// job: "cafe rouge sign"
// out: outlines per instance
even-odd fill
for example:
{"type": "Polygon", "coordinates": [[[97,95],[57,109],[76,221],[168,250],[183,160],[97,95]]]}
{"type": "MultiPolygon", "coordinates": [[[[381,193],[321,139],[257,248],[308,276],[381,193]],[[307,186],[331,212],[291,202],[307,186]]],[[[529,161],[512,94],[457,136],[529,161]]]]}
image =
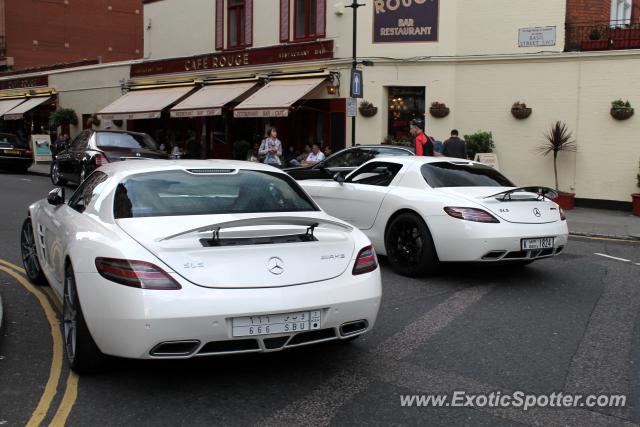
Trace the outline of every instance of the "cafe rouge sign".
{"type": "Polygon", "coordinates": [[[329,59],[333,58],[333,40],[323,41],[243,50],[239,51],[218,53],[164,60],[152,61],[133,65],[131,69],[131,77],[135,77],[190,72],[211,71],[240,68],[261,65],[329,59]]]}
{"type": "Polygon", "coordinates": [[[373,0],[374,8],[373,43],[420,42],[438,42],[439,0],[373,0]]]}

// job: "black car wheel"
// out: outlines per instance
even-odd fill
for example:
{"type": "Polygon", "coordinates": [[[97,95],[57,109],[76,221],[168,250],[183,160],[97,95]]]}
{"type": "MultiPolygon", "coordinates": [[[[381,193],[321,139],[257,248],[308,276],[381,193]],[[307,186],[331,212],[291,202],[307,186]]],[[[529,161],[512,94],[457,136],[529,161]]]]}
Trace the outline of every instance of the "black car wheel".
{"type": "Polygon", "coordinates": [[[95,373],[104,370],[107,361],[106,357],[98,348],[89,331],[85,321],[78,297],[75,277],[72,266],[68,265],[65,270],[65,275],[63,305],[63,326],[65,350],[68,362],[73,370],[78,373],[95,373]]]}
{"type": "Polygon", "coordinates": [[[31,218],[27,217],[23,223],[21,234],[21,252],[23,265],[27,276],[30,282],[37,285],[45,285],[46,281],[38,258],[36,244],[31,218]]]}
{"type": "Polygon", "coordinates": [[[66,184],[67,182],[62,176],[60,171],[60,167],[58,162],[54,161],[51,165],[50,176],[53,185],[57,186],[61,186],[66,184]]]}
{"type": "Polygon", "coordinates": [[[440,265],[432,238],[428,228],[422,219],[414,213],[402,213],[394,218],[387,227],[385,238],[385,245],[388,259],[392,268],[401,275],[413,277],[432,275],[438,272],[440,265]]]}

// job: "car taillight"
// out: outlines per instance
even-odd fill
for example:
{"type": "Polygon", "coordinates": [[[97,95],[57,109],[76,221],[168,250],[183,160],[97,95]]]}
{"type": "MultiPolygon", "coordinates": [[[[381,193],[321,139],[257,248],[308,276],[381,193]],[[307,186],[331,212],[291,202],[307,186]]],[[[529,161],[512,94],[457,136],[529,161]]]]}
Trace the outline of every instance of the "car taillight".
{"type": "Polygon", "coordinates": [[[23,152],[23,156],[26,157],[33,157],[33,152],[31,150],[27,149],[26,148],[23,152]]]}
{"type": "Polygon", "coordinates": [[[566,215],[564,209],[560,208],[559,209],[561,221],[565,221],[566,219],[566,215]]]}
{"type": "Polygon", "coordinates": [[[95,264],[99,274],[103,277],[109,280],[123,285],[142,289],[161,290],[177,290],[181,289],[181,285],[172,278],[164,271],[156,265],[142,261],[106,258],[100,257],[95,259],[95,264]]]}
{"type": "Polygon", "coordinates": [[[373,271],[377,268],[377,264],[376,255],[374,250],[371,245],[361,249],[358,255],[352,271],[353,275],[357,275],[367,273],[373,271]]]}
{"type": "Polygon", "coordinates": [[[464,207],[445,207],[444,209],[446,213],[450,216],[458,219],[476,222],[489,223],[499,223],[499,220],[489,213],[481,209],[464,207]]]}
{"type": "Polygon", "coordinates": [[[98,153],[94,156],[96,168],[97,167],[107,164],[108,162],[109,164],[107,157],[100,153],[98,153]]]}

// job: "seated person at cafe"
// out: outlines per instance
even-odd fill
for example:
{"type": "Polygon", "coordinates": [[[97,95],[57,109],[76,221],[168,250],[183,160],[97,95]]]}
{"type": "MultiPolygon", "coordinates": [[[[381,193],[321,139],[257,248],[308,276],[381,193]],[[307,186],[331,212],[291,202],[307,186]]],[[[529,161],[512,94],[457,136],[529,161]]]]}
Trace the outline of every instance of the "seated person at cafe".
{"type": "Polygon", "coordinates": [[[319,147],[317,144],[313,144],[311,151],[303,162],[303,164],[310,165],[312,165],[320,162],[324,160],[325,159],[325,155],[321,152],[319,147]]]}

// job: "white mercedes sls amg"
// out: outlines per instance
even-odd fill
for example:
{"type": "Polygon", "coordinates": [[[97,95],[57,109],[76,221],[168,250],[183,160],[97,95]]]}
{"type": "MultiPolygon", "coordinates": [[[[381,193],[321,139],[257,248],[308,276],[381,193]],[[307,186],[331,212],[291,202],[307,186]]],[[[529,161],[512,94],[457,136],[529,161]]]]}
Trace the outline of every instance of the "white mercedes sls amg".
{"type": "Polygon", "coordinates": [[[497,170],[483,164],[465,160],[440,157],[414,157],[405,156],[371,160],[344,178],[337,174],[333,180],[308,180],[299,182],[321,207],[329,214],[346,221],[365,232],[372,242],[378,254],[386,255],[392,267],[402,275],[419,276],[436,273],[441,262],[462,262],[505,263],[525,265],[539,259],[555,256],[563,250],[568,241],[568,230],[562,209],[550,199],[555,196],[555,191],[542,187],[517,187],[497,170]]]}
{"type": "Polygon", "coordinates": [[[362,232],[322,211],[291,177],[283,172],[261,164],[227,161],[145,161],[118,162],[103,167],[92,173],[65,203],[63,189],[52,190],[47,199],[31,205],[21,233],[22,259],[29,279],[37,284],[48,281],[63,301],[63,327],[67,359],[73,369],[80,373],[99,370],[107,355],[139,359],[176,358],[224,354],[272,351],[331,340],[350,340],[373,328],[381,298],[381,280],[377,260],[368,238],[362,232]]]}

